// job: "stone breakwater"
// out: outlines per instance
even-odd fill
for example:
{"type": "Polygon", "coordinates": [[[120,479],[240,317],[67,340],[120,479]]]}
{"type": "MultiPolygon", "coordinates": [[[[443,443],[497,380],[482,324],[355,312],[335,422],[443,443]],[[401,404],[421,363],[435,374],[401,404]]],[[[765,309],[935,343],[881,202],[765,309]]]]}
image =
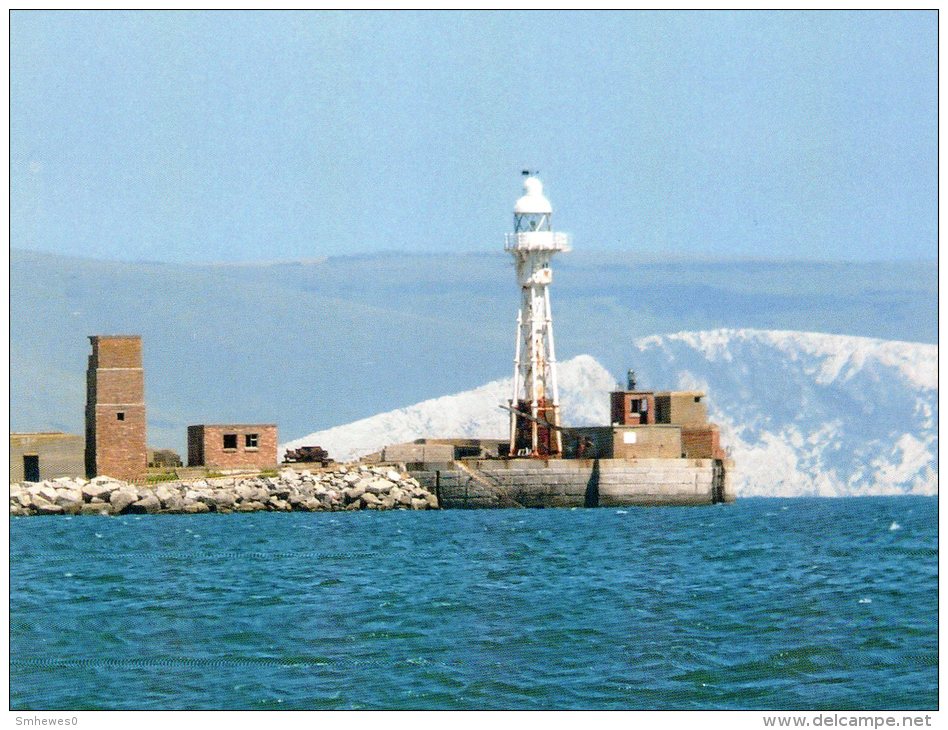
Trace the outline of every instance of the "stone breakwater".
{"type": "Polygon", "coordinates": [[[438,509],[438,499],[410,476],[390,469],[360,466],[348,467],[342,466],[332,471],[315,473],[285,469],[273,477],[263,475],[219,478],[184,482],[166,482],[153,486],[141,487],[105,476],[92,479],[62,478],[35,483],[12,483],[10,490],[10,511],[13,516],[64,514],[116,515],[129,514],[282,511],[321,511],[410,509],[415,510],[438,509]]]}

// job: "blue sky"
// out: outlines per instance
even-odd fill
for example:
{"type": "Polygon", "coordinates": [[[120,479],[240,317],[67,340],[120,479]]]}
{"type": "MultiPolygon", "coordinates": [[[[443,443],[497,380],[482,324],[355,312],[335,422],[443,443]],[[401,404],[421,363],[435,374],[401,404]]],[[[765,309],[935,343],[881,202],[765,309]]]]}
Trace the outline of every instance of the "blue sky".
{"type": "Polygon", "coordinates": [[[109,259],[174,261],[275,260],[387,251],[434,252],[500,251],[524,167],[539,168],[554,206],[556,227],[574,234],[574,248],[655,255],[870,260],[934,258],[936,253],[937,19],[936,12],[629,12],[619,13],[95,12],[14,11],[11,18],[11,206],[13,246],[109,259]]]}

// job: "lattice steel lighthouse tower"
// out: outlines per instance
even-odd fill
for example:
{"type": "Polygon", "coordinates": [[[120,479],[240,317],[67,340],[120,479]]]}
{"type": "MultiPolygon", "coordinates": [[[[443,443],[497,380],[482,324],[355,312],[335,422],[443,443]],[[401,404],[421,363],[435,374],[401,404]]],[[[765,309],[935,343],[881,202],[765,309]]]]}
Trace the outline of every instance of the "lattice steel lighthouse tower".
{"type": "Polygon", "coordinates": [[[518,282],[521,288],[521,302],[517,320],[517,335],[513,392],[511,402],[510,455],[527,454],[537,457],[562,454],[562,437],[560,431],[547,425],[560,426],[556,365],[549,287],[552,281],[551,258],[557,252],[570,250],[568,236],[551,230],[552,207],[543,193],[543,186],[539,179],[531,175],[524,180],[524,195],[517,200],[514,209],[514,232],[506,234],[505,250],[514,255],[518,282]],[[530,413],[530,419],[520,414],[530,413]]]}

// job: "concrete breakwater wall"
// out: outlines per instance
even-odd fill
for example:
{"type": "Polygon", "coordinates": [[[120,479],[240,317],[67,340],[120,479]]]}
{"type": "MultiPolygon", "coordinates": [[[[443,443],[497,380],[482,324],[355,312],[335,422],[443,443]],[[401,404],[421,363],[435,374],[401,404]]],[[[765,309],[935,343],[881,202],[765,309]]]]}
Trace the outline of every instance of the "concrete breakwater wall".
{"type": "Polygon", "coordinates": [[[437,498],[411,477],[392,469],[362,466],[348,467],[342,466],[332,471],[315,473],[285,469],[275,476],[230,477],[183,482],[170,482],[144,487],[103,476],[88,481],[77,478],[62,478],[41,482],[12,484],[10,490],[10,511],[13,516],[61,514],[119,514],[282,511],[317,511],[410,509],[419,510],[439,508],[437,498]]]}
{"type": "Polygon", "coordinates": [[[734,501],[729,472],[734,463],[729,460],[699,459],[655,459],[559,459],[461,460],[449,462],[407,465],[409,473],[422,485],[436,494],[443,508],[550,507],[580,507],[650,505],[703,505],[734,501]]]}

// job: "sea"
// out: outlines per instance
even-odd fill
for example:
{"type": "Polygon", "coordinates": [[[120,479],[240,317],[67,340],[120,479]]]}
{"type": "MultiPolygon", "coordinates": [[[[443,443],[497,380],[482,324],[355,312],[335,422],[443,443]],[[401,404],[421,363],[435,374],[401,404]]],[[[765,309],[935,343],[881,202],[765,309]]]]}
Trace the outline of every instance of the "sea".
{"type": "Polygon", "coordinates": [[[166,515],[12,518],[10,526],[10,703],[13,710],[151,709],[473,709],[740,709],[929,710],[937,708],[937,498],[903,497],[750,499],[708,507],[166,515]]]}

